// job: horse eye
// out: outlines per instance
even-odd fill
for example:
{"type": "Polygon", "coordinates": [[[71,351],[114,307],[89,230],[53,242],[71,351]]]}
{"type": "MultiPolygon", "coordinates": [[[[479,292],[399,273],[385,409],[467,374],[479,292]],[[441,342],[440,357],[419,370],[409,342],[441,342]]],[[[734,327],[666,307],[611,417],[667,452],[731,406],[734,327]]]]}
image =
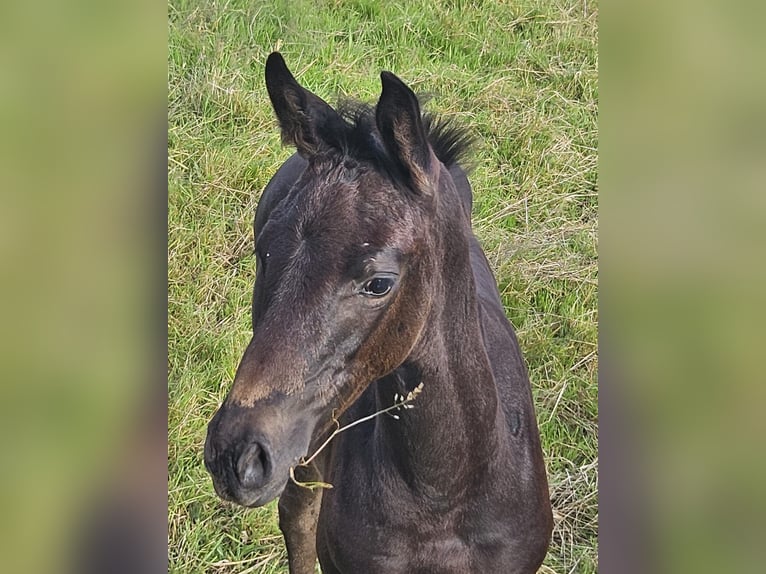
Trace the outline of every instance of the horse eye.
{"type": "Polygon", "coordinates": [[[394,284],[394,279],[387,277],[376,277],[366,282],[362,287],[361,294],[377,297],[381,297],[390,292],[394,284]]]}

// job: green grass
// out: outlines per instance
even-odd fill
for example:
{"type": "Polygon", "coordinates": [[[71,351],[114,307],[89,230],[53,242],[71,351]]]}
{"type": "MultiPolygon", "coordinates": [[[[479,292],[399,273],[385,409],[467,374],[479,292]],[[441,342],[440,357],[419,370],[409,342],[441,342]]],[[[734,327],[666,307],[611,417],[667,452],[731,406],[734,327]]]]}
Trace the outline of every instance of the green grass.
{"type": "Polygon", "coordinates": [[[459,118],[478,138],[472,179],[475,195],[474,226],[495,271],[509,318],[516,328],[529,367],[549,476],[556,523],[553,542],[542,573],[597,572],[597,3],[567,0],[405,2],[345,1],[171,0],[169,10],[169,349],[169,555],[171,572],[281,573],[288,572],[274,504],[253,511],[236,508],[217,500],[201,460],[206,424],[225,395],[249,335],[249,308],[254,271],[252,219],[261,189],[291,151],[282,147],[263,83],[263,66],[268,53],[278,47],[301,83],[331,102],[340,94],[375,102],[380,92],[379,71],[392,70],[418,91],[432,95],[428,109],[459,118]]]}

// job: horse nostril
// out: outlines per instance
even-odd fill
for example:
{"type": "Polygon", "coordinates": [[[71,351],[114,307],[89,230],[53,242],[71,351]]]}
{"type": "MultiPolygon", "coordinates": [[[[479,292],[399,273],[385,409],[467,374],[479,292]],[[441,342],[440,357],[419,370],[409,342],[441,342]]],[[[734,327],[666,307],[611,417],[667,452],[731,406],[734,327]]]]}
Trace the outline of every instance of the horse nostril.
{"type": "Polygon", "coordinates": [[[266,481],[268,473],[268,457],[264,448],[256,442],[247,447],[241,454],[237,463],[237,476],[242,487],[248,489],[255,489],[261,487],[266,481]]]}

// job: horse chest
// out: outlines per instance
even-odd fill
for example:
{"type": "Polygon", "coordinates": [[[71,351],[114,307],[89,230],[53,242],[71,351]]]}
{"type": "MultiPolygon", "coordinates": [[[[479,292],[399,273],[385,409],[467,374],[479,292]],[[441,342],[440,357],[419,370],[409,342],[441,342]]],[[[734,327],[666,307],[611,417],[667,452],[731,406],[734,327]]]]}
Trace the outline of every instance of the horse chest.
{"type": "Polygon", "coordinates": [[[480,571],[473,566],[473,553],[457,535],[451,532],[425,533],[416,528],[386,523],[381,520],[363,523],[333,517],[332,525],[325,524],[321,518],[317,549],[320,561],[324,573],[351,574],[362,572],[373,574],[394,573],[408,574],[421,572],[459,574],[480,571]]]}
{"type": "Polygon", "coordinates": [[[367,482],[357,475],[354,480],[335,481],[333,489],[325,492],[319,522],[317,548],[321,565],[325,574],[386,573],[417,573],[462,574],[493,571],[494,566],[502,562],[504,542],[498,530],[487,523],[486,528],[468,526],[470,538],[465,537],[466,522],[461,518],[462,513],[454,510],[443,514],[425,511],[403,490],[398,492],[378,483],[367,482]]]}

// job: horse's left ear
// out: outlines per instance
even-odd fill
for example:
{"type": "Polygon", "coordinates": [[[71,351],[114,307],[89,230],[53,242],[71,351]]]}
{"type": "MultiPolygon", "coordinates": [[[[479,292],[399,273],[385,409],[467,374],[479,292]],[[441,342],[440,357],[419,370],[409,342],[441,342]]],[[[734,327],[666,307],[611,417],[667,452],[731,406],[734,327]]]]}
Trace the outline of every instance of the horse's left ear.
{"type": "Polygon", "coordinates": [[[434,160],[421,115],[418,99],[410,88],[392,73],[384,71],[381,74],[382,92],[376,108],[376,123],[383,142],[388,152],[397,162],[405,175],[409,179],[415,192],[428,193],[430,189],[429,174],[434,160]]]}

